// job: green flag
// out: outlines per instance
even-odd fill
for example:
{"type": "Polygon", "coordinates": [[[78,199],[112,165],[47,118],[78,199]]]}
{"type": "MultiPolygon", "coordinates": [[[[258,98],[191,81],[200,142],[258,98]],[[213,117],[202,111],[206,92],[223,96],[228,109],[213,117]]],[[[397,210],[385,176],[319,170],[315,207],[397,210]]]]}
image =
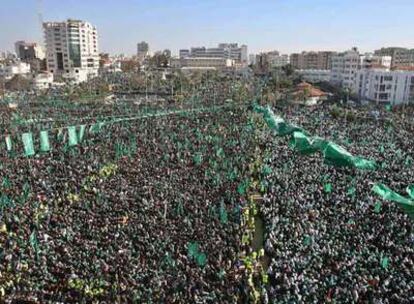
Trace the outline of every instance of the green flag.
{"type": "Polygon", "coordinates": [[[32,133],[23,133],[22,136],[22,141],[23,143],[25,156],[32,156],[35,154],[33,142],[33,138],[32,133]]]}
{"type": "MultiPolygon", "coordinates": [[[[392,201],[397,203],[413,220],[414,218],[414,201],[410,199],[406,198],[395,192],[386,186],[382,184],[377,184],[373,187],[372,191],[377,194],[381,196],[384,200],[392,201]]],[[[411,193],[409,192],[409,193],[411,197],[411,193]]]]}
{"type": "Polygon", "coordinates": [[[354,167],[359,169],[363,169],[372,170],[376,169],[376,165],[374,161],[367,160],[363,158],[354,156],[346,150],[335,143],[329,142],[326,146],[324,153],[324,158],[326,163],[336,166],[347,166],[354,167]]]}
{"type": "Polygon", "coordinates": [[[85,134],[86,125],[80,125],[78,140],[79,138],[79,142],[82,142],[85,134]]]}
{"type": "Polygon", "coordinates": [[[41,131],[40,134],[40,151],[45,152],[51,151],[50,150],[50,145],[49,140],[48,131],[41,131]]]}
{"type": "Polygon", "coordinates": [[[9,136],[8,134],[5,138],[7,151],[9,151],[9,153],[12,149],[12,142],[10,134],[9,136]]]}
{"type": "Polygon", "coordinates": [[[68,135],[69,139],[68,142],[69,146],[76,146],[78,143],[76,128],[76,126],[71,126],[67,128],[68,130],[68,135]]]}

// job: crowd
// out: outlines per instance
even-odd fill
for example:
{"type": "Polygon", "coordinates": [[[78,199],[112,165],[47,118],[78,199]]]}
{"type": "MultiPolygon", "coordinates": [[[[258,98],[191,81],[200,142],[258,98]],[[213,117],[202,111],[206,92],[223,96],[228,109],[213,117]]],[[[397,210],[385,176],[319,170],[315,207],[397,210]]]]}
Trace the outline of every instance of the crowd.
{"type": "Polygon", "coordinates": [[[36,303],[100,301],[126,303],[236,303],[248,298],[248,287],[245,283],[238,256],[243,251],[242,240],[241,212],[244,202],[236,191],[247,169],[254,146],[250,135],[249,114],[244,107],[235,106],[230,109],[201,113],[182,114],[115,124],[86,139],[81,145],[62,150],[62,143],[53,143],[52,152],[40,154],[30,158],[15,156],[2,158],[0,212],[0,296],[5,302],[24,301],[36,303]],[[196,244],[199,258],[190,253],[190,244],[196,244]]]}
{"type": "MultiPolygon", "coordinates": [[[[159,303],[256,303],[318,303],[325,302],[348,303],[410,303],[414,301],[414,238],[413,221],[396,204],[384,201],[370,190],[377,181],[400,193],[414,181],[414,149],[412,111],[390,112],[383,110],[373,114],[365,109],[345,108],[340,116],[330,104],[307,108],[289,105],[275,107],[274,112],[312,135],[323,137],[343,146],[353,154],[377,161],[377,169],[368,171],[325,164],[320,154],[301,155],[293,150],[288,137],[276,136],[259,116],[240,104],[204,112],[191,112],[120,122],[104,126],[99,132],[87,133],[83,141],[72,147],[67,145],[68,137],[59,136],[57,129],[66,124],[79,124],[79,117],[89,116],[83,123],[90,124],[108,116],[118,117],[172,109],[174,105],[151,105],[117,104],[97,106],[92,103],[70,108],[67,103],[40,106],[36,109],[26,104],[17,111],[8,110],[1,125],[2,133],[39,132],[39,123],[26,123],[31,115],[42,118],[49,112],[52,122],[40,122],[44,127],[51,128],[51,151],[28,157],[7,152],[1,145],[0,181],[0,299],[5,302],[50,303],[62,302],[159,303]],[[259,241],[246,238],[246,229],[255,234],[255,218],[259,214],[265,223],[264,250],[253,251],[249,243],[259,241]],[[60,113],[66,113],[67,120],[59,123],[60,113]]],[[[190,109],[192,105],[183,103],[175,109],[190,109]]]]}
{"type": "Polygon", "coordinates": [[[265,181],[270,185],[261,209],[266,225],[265,249],[271,261],[268,271],[270,283],[267,288],[267,299],[273,303],[320,303],[325,302],[348,303],[412,303],[414,299],[414,237],[413,222],[405,212],[394,203],[383,201],[371,191],[374,183],[383,183],[399,193],[405,194],[405,188],[414,183],[414,173],[412,160],[414,156],[414,143],[412,135],[414,125],[409,112],[405,114],[382,111],[380,116],[371,116],[369,110],[347,109],[353,113],[352,122],[343,115],[339,117],[332,115],[331,106],[321,106],[314,109],[289,106],[284,108],[276,108],[275,112],[313,135],[321,136],[340,144],[352,153],[377,161],[378,170],[370,171],[326,165],[320,153],[301,156],[291,148],[287,137],[278,137],[267,130],[266,164],[272,169],[265,181]]]}

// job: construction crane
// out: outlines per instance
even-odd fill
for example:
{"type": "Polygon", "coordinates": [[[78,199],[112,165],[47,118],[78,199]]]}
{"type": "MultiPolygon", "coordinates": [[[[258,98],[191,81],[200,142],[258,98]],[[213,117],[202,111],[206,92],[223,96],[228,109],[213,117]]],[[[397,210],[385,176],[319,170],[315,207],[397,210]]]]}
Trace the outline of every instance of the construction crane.
{"type": "Polygon", "coordinates": [[[37,0],[37,10],[38,20],[40,24],[41,30],[43,26],[43,12],[42,14],[43,8],[43,0],[37,0]]]}

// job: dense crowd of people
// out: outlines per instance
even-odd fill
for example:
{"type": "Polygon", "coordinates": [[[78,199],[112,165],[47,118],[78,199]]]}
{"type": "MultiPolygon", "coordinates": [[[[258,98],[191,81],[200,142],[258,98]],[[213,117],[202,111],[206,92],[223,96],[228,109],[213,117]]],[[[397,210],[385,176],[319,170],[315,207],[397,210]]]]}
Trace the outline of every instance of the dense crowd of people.
{"type": "Polygon", "coordinates": [[[412,136],[414,124],[408,111],[404,118],[401,113],[394,114],[383,110],[380,115],[370,115],[369,111],[350,109],[342,111],[353,112],[352,122],[343,115],[338,117],[331,115],[332,107],[304,108],[290,106],[286,108],[277,108],[275,112],[313,135],[321,136],[340,144],[352,153],[377,161],[378,170],[369,171],[325,165],[319,153],[311,155],[300,155],[291,148],[287,137],[278,137],[268,131],[267,164],[273,171],[266,179],[270,186],[261,209],[266,223],[266,236],[265,249],[271,260],[268,270],[270,282],[267,289],[268,299],[275,303],[317,303],[326,302],[349,303],[410,303],[414,301],[414,238],[413,221],[397,204],[383,201],[371,191],[374,183],[383,183],[404,195],[406,187],[414,183],[413,159],[414,155],[414,142],[412,136]]]}
{"type": "Polygon", "coordinates": [[[244,105],[233,103],[229,107],[217,108],[202,112],[186,112],[156,117],[122,121],[104,126],[99,132],[90,133],[76,146],[68,147],[68,137],[58,133],[61,126],[79,123],[78,117],[92,117],[81,121],[89,126],[105,117],[121,117],[171,109],[191,110],[191,103],[177,106],[120,104],[104,105],[86,104],[72,108],[64,103],[35,109],[26,104],[17,111],[8,110],[1,125],[3,133],[17,135],[21,132],[40,132],[39,122],[27,123],[31,115],[37,118],[49,113],[53,121],[40,123],[50,129],[51,151],[30,157],[8,152],[1,145],[0,207],[0,298],[6,302],[25,301],[29,303],[67,302],[156,303],[351,303],[410,303],[414,301],[414,237],[413,222],[403,210],[393,203],[384,201],[370,190],[378,181],[401,193],[414,181],[414,152],[412,111],[408,108],[403,112],[372,111],[343,107],[338,115],[337,108],[325,104],[312,108],[289,105],[275,107],[274,112],[304,129],[310,134],[324,137],[343,146],[352,153],[377,162],[377,170],[367,171],[325,164],[320,154],[300,155],[291,148],[288,137],[276,136],[265,124],[259,115],[244,105]],[[257,211],[265,223],[264,251],[255,252],[245,238],[246,226],[245,215],[250,212],[250,197],[257,194],[257,211]],[[263,269],[266,274],[261,282],[258,275],[249,277],[248,272],[263,269]],[[259,164],[263,165],[260,175],[251,170],[259,164]],[[67,113],[67,121],[59,122],[61,112],[67,113]]]}
{"type": "Polygon", "coordinates": [[[0,296],[7,301],[60,302],[105,301],[113,302],[174,303],[237,302],[248,296],[243,281],[243,272],[237,267],[238,255],[241,250],[241,210],[243,202],[237,198],[237,188],[247,169],[253,146],[249,126],[249,116],[244,107],[236,106],[230,109],[201,113],[182,114],[115,124],[86,139],[83,144],[63,151],[60,142],[54,145],[51,153],[25,158],[16,156],[2,158],[0,240],[3,245],[0,254],[0,296]],[[199,252],[204,254],[206,261],[195,260],[188,252],[190,243],[196,243],[199,252]]]}

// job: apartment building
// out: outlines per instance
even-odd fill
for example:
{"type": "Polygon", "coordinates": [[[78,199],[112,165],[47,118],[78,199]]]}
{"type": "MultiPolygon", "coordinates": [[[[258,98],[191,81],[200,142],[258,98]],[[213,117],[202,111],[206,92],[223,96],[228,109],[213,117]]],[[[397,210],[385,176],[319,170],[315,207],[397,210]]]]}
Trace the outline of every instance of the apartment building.
{"type": "Polygon", "coordinates": [[[36,59],[40,59],[41,60],[45,58],[45,55],[42,47],[36,43],[31,43],[23,41],[17,41],[15,44],[15,49],[17,57],[21,60],[26,62],[27,61],[31,61],[36,59]]]}
{"type": "Polygon", "coordinates": [[[0,77],[4,78],[4,79],[8,80],[12,78],[16,75],[26,76],[30,76],[31,68],[30,69],[30,64],[24,62],[18,61],[14,61],[16,62],[12,62],[4,63],[5,64],[0,63],[0,77]]]}
{"type": "Polygon", "coordinates": [[[61,76],[69,80],[76,82],[86,81],[90,77],[97,76],[99,67],[98,35],[96,27],[85,21],[68,19],[67,21],[61,22],[45,22],[43,25],[44,30],[47,59],[47,70],[56,76],[61,76]]]}
{"type": "Polygon", "coordinates": [[[336,54],[332,57],[331,83],[335,85],[340,86],[346,89],[350,89],[353,87],[356,74],[360,67],[360,55],[357,49],[353,47],[353,49],[340,53],[336,54]]]}
{"type": "Polygon", "coordinates": [[[199,47],[193,47],[189,49],[184,49],[179,50],[180,58],[192,57],[190,58],[218,58],[234,60],[236,63],[246,65],[248,64],[248,49],[246,45],[242,45],[240,46],[236,43],[220,43],[217,47],[213,48],[199,47]]]}
{"type": "Polygon", "coordinates": [[[414,49],[410,49],[397,47],[391,47],[387,48],[382,48],[378,50],[375,51],[374,54],[380,56],[390,56],[392,59],[391,66],[392,68],[405,67],[409,67],[414,66],[414,49]]]}
{"type": "Polygon", "coordinates": [[[389,103],[393,105],[413,103],[414,101],[414,71],[391,71],[384,69],[365,69],[357,72],[354,83],[353,92],[358,95],[359,99],[373,101],[379,103],[389,103]]]}
{"type": "Polygon", "coordinates": [[[307,70],[299,70],[295,71],[300,75],[301,75],[302,79],[308,82],[312,83],[325,82],[329,82],[331,78],[331,70],[315,70],[309,69],[307,70]]]}
{"type": "Polygon", "coordinates": [[[137,56],[139,60],[142,60],[146,58],[149,54],[149,44],[147,42],[143,41],[137,44],[137,56]]]}
{"type": "Polygon", "coordinates": [[[304,70],[310,69],[317,70],[327,70],[331,69],[331,58],[336,53],[327,51],[314,52],[312,51],[310,52],[294,53],[290,55],[290,63],[295,69],[304,70]]]}
{"type": "Polygon", "coordinates": [[[187,57],[185,58],[172,58],[170,63],[172,68],[180,68],[186,70],[190,69],[211,70],[218,70],[234,66],[236,61],[229,59],[222,58],[206,57],[187,57]]]}

